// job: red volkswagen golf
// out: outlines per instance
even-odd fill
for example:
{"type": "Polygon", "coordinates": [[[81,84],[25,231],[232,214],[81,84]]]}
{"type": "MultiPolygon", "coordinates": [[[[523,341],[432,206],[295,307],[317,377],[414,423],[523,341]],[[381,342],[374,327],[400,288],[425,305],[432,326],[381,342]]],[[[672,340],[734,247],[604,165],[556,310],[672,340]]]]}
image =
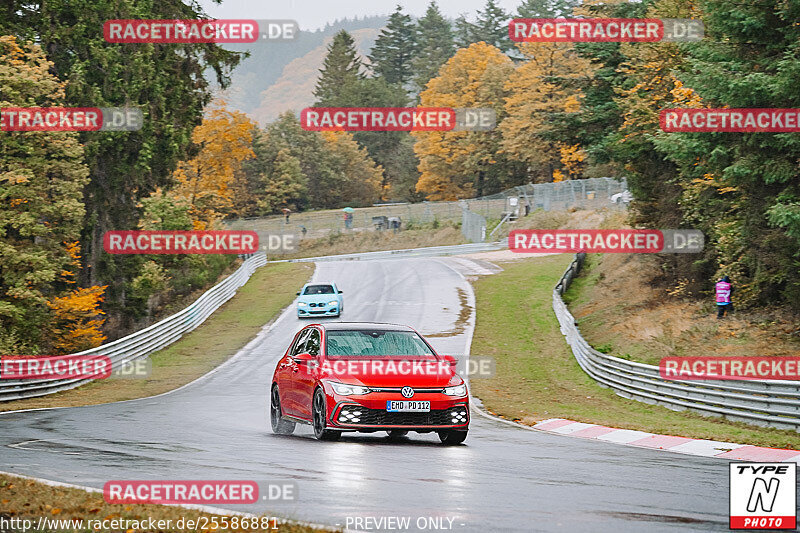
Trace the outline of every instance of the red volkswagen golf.
{"type": "Polygon", "coordinates": [[[438,355],[424,338],[410,327],[390,324],[333,322],[322,324],[312,324],[299,331],[275,369],[271,386],[270,405],[272,430],[279,434],[292,434],[297,423],[312,424],[316,438],[322,440],[337,440],[343,431],[373,432],[386,430],[391,438],[403,437],[410,431],[422,433],[436,431],[444,445],[459,444],[466,439],[469,422],[469,398],[465,381],[456,373],[454,357],[438,355]]]}

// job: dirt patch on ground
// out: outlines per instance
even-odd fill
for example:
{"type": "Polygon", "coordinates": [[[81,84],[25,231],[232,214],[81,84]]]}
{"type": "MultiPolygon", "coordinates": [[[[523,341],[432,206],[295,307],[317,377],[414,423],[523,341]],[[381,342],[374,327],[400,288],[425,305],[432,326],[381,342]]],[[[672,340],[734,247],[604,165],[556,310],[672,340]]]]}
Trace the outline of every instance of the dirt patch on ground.
{"type": "Polygon", "coordinates": [[[757,313],[738,312],[721,320],[716,319],[716,309],[713,301],[706,302],[682,299],[670,295],[670,289],[656,286],[660,271],[654,257],[624,254],[590,255],[585,270],[567,293],[566,299],[587,341],[601,351],[615,355],[653,364],[667,356],[723,355],[734,356],[787,356],[800,354],[800,338],[797,321],[779,311],[768,317],[761,311],[757,313]]]}

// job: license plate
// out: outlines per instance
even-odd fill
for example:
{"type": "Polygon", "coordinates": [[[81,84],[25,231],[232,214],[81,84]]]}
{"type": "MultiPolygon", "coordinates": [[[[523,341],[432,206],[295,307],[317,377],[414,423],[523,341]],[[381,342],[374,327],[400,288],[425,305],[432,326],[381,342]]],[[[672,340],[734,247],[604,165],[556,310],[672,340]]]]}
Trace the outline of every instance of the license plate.
{"type": "Polygon", "coordinates": [[[387,412],[430,412],[430,401],[408,401],[387,401],[387,406],[386,408],[387,412]]]}

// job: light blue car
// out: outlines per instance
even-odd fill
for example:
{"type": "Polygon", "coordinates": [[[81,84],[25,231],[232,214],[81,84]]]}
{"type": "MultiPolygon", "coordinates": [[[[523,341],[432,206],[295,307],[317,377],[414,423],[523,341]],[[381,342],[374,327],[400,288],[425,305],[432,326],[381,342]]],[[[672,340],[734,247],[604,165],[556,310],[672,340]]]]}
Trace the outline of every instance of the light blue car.
{"type": "Polygon", "coordinates": [[[315,282],[306,284],[301,291],[297,293],[297,314],[298,318],[314,316],[332,316],[336,317],[340,316],[343,310],[343,304],[342,291],[332,282],[315,282]]]}

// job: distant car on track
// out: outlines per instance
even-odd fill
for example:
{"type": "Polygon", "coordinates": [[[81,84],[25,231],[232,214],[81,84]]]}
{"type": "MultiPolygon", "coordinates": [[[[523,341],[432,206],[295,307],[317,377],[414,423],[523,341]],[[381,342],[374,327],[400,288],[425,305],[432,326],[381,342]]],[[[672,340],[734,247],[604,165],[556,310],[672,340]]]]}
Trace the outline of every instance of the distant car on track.
{"type": "Polygon", "coordinates": [[[306,284],[297,294],[297,314],[298,318],[313,316],[332,316],[336,317],[340,316],[343,310],[343,302],[342,291],[332,282],[317,282],[306,284]]]}
{"type": "Polygon", "coordinates": [[[631,194],[629,190],[625,190],[620,193],[616,193],[610,197],[610,201],[615,204],[626,204],[630,203],[633,199],[632,192],[631,194]]]}
{"type": "Polygon", "coordinates": [[[444,445],[459,444],[466,439],[469,423],[469,398],[466,383],[455,371],[455,357],[437,354],[421,335],[408,326],[372,323],[329,322],[322,324],[311,324],[299,331],[275,369],[270,390],[270,410],[272,431],[279,434],[292,434],[297,423],[312,424],[315,437],[320,440],[337,440],[344,431],[368,432],[387,431],[390,438],[401,438],[411,431],[424,433],[436,431],[444,445]]]}

